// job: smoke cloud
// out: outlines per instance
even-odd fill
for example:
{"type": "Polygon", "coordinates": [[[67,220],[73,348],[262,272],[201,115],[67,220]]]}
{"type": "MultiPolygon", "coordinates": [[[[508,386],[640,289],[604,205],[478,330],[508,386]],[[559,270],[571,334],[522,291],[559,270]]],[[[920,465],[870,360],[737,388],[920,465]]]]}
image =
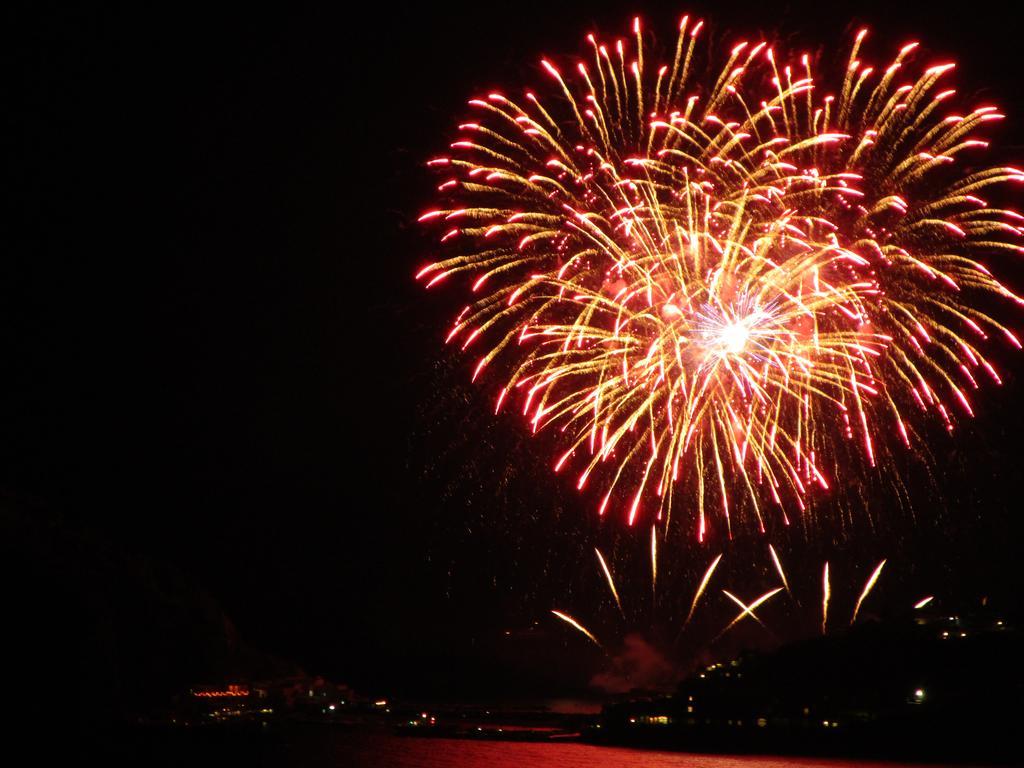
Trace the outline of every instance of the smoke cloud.
{"type": "Polygon", "coordinates": [[[639,689],[651,691],[672,691],[685,674],[659,650],[639,634],[634,633],[626,636],[621,651],[613,657],[610,668],[594,676],[591,680],[591,686],[606,693],[619,694],[639,689]]]}

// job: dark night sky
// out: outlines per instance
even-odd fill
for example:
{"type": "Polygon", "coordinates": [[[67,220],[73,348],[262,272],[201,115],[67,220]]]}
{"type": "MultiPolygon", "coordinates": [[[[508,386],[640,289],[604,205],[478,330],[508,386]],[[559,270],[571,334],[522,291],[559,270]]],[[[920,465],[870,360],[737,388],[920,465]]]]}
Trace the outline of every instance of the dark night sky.
{"type": "MultiPolygon", "coordinates": [[[[429,205],[433,179],[422,163],[450,142],[464,100],[493,85],[537,83],[540,53],[576,53],[587,30],[619,34],[638,10],[652,27],[671,29],[679,13],[613,3],[586,3],[583,10],[530,0],[513,4],[364,4],[357,14],[334,2],[316,10],[252,7],[236,12],[184,5],[58,9],[33,4],[5,9],[3,47],[15,56],[3,113],[10,157],[0,304],[0,491],[10,505],[55,516],[60,525],[184,574],[216,598],[248,644],[357,685],[441,695],[461,687],[483,694],[577,691],[596,661],[543,616],[554,603],[587,609],[601,595],[586,542],[601,539],[588,513],[545,470],[514,420],[495,422],[484,416],[485,396],[468,386],[468,365],[444,360],[440,335],[456,299],[450,294],[422,296],[410,276],[430,256],[431,242],[412,222],[429,205]],[[543,627],[505,644],[503,630],[524,631],[538,617],[543,627]]],[[[908,593],[935,579],[977,596],[999,581],[1006,596],[1024,583],[1010,561],[1021,533],[1015,486],[1020,454],[1022,359],[1007,356],[1008,384],[981,409],[975,436],[933,445],[942,504],[918,505],[918,524],[896,523],[898,544],[881,528],[855,534],[857,575],[881,556],[899,555],[908,593]]],[[[1010,161],[1024,158],[1024,104],[1019,95],[1018,29],[990,2],[951,17],[890,3],[861,3],[857,14],[874,29],[878,55],[912,38],[961,63],[957,83],[1004,106],[1011,120],[1000,136],[1010,161]]],[[[715,31],[796,30],[806,41],[844,42],[854,21],[818,3],[678,5],[709,18],[715,31]]],[[[810,585],[821,562],[807,554],[793,563],[810,585]]],[[[809,549],[818,557],[838,545],[829,535],[809,549]]]]}

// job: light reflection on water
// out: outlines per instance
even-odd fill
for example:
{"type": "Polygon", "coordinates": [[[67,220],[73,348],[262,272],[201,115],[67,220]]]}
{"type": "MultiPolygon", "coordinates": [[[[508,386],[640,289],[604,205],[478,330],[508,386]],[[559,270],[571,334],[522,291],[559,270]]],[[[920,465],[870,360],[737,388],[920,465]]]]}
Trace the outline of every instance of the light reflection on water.
{"type": "MultiPolygon", "coordinates": [[[[355,735],[345,739],[342,747],[344,763],[355,768],[449,768],[607,768],[854,768],[867,765],[876,768],[894,768],[906,764],[868,762],[861,760],[850,760],[791,757],[699,755],[593,746],[576,743],[533,743],[402,737],[375,735],[355,735]]],[[[913,768],[927,768],[918,763],[913,768]]]]}

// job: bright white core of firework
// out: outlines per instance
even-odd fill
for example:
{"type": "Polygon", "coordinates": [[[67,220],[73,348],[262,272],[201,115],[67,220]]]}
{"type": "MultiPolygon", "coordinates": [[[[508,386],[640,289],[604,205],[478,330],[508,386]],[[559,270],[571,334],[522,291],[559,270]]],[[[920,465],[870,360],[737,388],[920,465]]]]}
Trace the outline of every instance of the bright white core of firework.
{"type": "Polygon", "coordinates": [[[723,327],[720,334],[719,342],[723,351],[729,354],[740,354],[745,347],[750,334],[750,330],[746,324],[742,322],[734,322],[723,327]]]}

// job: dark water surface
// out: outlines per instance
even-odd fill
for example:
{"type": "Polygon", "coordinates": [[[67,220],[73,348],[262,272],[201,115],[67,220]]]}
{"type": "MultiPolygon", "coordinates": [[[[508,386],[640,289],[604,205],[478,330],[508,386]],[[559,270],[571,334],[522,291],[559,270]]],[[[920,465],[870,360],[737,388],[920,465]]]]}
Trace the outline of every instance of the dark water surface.
{"type": "Polygon", "coordinates": [[[913,765],[917,768],[924,768],[923,764],[888,763],[853,760],[789,757],[700,755],[593,746],[576,743],[528,743],[395,737],[378,734],[348,734],[338,741],[339,766],[393,768],[558,768],[785,768],[793,767],[852,768],[859,766],[874,766],[878,768],[896,768],[913,765]]]}
{"type": "MultiPolygon", "coordinates": [[[[862,768],[938,768],[943,758],[931,764],[894,761],[873,761],[860,758],[823,758],[787,756],[689,754],[685,753],[598,746],[573,742],[520,742],[397,736],[386,730],[350,730],[320,725],[291,724],[280,728],[200,728],[137,730],[111,736],[93,764],[109,768],[125,765],[134,768],[192,768],[242,766],[249,768],[319,768],[579,768],[862,768]]],[[[60,746],[60,740],[35,741],[40,756],[60,746]]],[[[71,760],[43,761],[46,765],[85,765],[79,756],[71,760]]],[[[71,744],[78,753],[80,744],[72,740],[71,744]]],[[[956,768],[969,768],[962,761],[956,768]]]]}

